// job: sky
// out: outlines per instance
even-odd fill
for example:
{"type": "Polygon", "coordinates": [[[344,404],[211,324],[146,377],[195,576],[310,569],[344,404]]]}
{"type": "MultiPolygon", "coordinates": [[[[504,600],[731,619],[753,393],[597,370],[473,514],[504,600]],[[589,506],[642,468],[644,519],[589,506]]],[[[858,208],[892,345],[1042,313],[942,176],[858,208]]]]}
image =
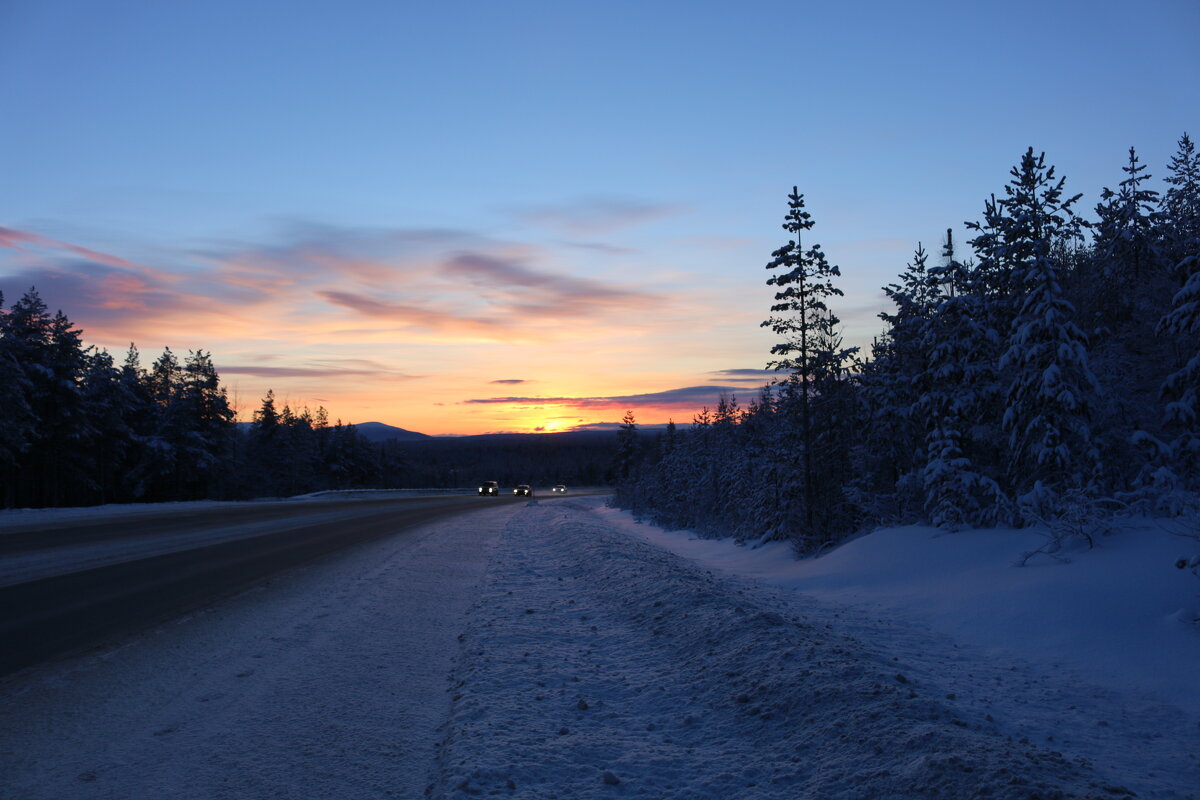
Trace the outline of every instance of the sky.
{"type": "Polygon", "coordinates": [[[333,420],[378,421],[430,434],[561,430],[617,422],[627,409],[642,423],[686,422],[725,391],[747,401],[770,376],[768,261],[788,237],[781,227],[791,186],[798,186],[816,223],[812,235],[842,272],[837,312],[847,344],[868,347],[887,304],[881,289],[900,273],[919,241],[936,254],[947,227],[961,240],[1027,147],[1043,150],[1089,217],[1103,187],[1117,185],[1131,145],[1158,181],[1182,133],[1200,134],[1200,1],[967,3],[933,2],[413,2],[0,0],[0,287],[8,306],[32,286],[83,330],[84,341],[122,356],[132,341],[147,367],[164,349],[209,351],[244,420],[269,389],[294,408],[324,406],[333,420]]]}

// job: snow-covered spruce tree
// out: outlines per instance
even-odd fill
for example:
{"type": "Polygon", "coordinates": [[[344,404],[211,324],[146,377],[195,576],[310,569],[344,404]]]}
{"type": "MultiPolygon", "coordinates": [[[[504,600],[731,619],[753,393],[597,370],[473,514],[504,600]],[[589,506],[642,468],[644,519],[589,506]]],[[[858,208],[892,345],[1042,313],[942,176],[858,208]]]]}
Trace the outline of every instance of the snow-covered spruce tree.
{"type": "Polygon", "coordinates": [[[994,357],[997,338],[985,322],[980,297],[974,291],[973,278],[967,267],[955,258],[952,231],[948,229],[943,250],[944,264],[929,269],[930,277],[939,289],[933,314],[925,330],[924,347],[927,358],[927,371],[921,382],[922,394],[916,405],[927,424],[925,458],[922,476],[925,510],[931,524],[952,530],[965,526],[988,526],[1005,519],[1009,503],[998,483],[979,469],[975,462],[973,427],[979,428],[980,413],[996,394],[994,357]]]}
{"type": "Polygon", "coordinates": [[[35,434],[36,417],[29,401],[33,386],[17,356],[15,342],[10,332],[8,314],[4,307],[3,294],[0,292],[0,410],[4,423],[0,428],[0,507],[11,507],[17,505],[18,491],[18,476],[23,456],[31,445],[35,434]]]}
{"type": "Polygon", "coordinates": [[[140,366],[140,354],[135,344],[131,342],[121,369],[120,379],[125,397],[124,418],[130,430],[133,444],[122,468],[122,501],[144,501],[152,490],[156,468],[153,452],[156,434],[158,409],[151,397],[147,371],[140,366]]]}
{"type": "Polygon", "coordinates": [[[1098,220],[1094,227],[1093,255],[1104,281],[1104,293],[1108,302],[1105,315],[1111,317],[1131,314],[1132,290],[1149,275],[1157,273],[1160,261],[1160,225],[1156,208],[1159,202],[1158,193],[1144,186],[1150,177],[1131,146],[1128,163],[1121,170],[1127,174],[1115,191],[1106,187],[1101,191],[1101,201],[1095,208],[1098,220]]]}
{"type": "Polygon", "coordinates": [[[186,434],[186,427],[176,405],[182,382],[182,368],[171,348],[167,346],[145,374],[145,384],[150,410],[150,430],[144,441],[144,448],[138,470],[139,480],[146,489],[142,499],[150,501],[177,499],[184,476],[184,466],[179,448],[186,434]]]}
{"type": "Polygon", "coordinates": [[[627,410],[622,418],[622,422],[617,434],[618,442],[618,447],[614,469],[618,481],[627,480],[634,469],[638,451],[638,430],[635,416],[632,410],[627,410]]]}
{"type": "Polygon", "coordinates": [[[14,352],[11,336],[6,333],[8,326],[3,294],[0,291],[0,415],[5,423],[0,428],[0,474],[3,478],[4,494],[0,498],[0,503],[11,505],[15,498],[9,496],[15,489],[13,478],[9,471],[15,468],[19,457],[29,445],[33,434],[34,417],[28,399],[32,386],[14,352]]]}
{"type": "Polygon", "coordinates": [[[861,416],[858,412],[857,385],[852,381],[858,366],[856,362],[857,347],[844,348],[838,317],[831,311],[827,311],[816,330],[816,365],[812,396],[814,425],[812,447],[814,462],[819,465],[819,473],[813,485],[816,544],[822,546],[830,543],[837,537],[855,529],[859,516],[857,510],[849,500],[846,489],[853,477],[850,455],[861,426],[861,416]]]}
{"type": "Polygon", "coordinates": [[[640,454],[639,441],[636,419],[632,410],[627,410],[622,419],[622,423],[617,432],[618,445],[609,472],[609,479],[616,487],[615,505],[636,510],[643,506],[643,476],[639,468],[638,459],[640,454]]]}
{"type": "Polygon", "coordinates": [[[1158,193],[1147,188],[1150,176],[1131,147],[1117,191],[1104,187],[1098,206],[1092,247],[1065,282],[1065,288],[1078,310],[1077,319],[1095,343],[1089,348],[1089,360],[1105,391],[1092,408],[1092,426],[1105,470],[1103,482],[1125,498],[1153,502],[1161,476],[1162,452],[1154,452],[1164,433],[1157,393],[1170,369],[1155,329],[1175,290],[1164,250],[1163,224],[1158,193]]]}
{"type": "Polygon", "coordinates": [[[1170,309],[1159,322],[1158,331],[1179,354],[1176,363],[1183,361],[1165,380],[1162,387],[1167,427],[1171,437],[1165,448],[1165,462],[1156,473],[1158,488],[1172,495],[1180,490],[1200,492],[1200,158],[1186,133],[1170,165],[1169,187],[1163,202],[1164,236],[1168,253],[1178,259],[1172,266],[1179,287],[1172,300],[1170,309]]]}
{"type": "Polygon", "coordinates": [[[3,317],[3,336],[8,356],[18,364],[26,387],[24,401],[30,413],[28,434],[11,477],[17,505],[51,506],[80,501],[78,495],[89,481],[81,448],[90,432],[84,412],[80,387],[85,359],[80,333],[61,310],[52,316],[35,288],[31,288],[3,317]]]}
{"type": "Polygon", "coordinates": [[[210,354],[203,350],[190,351],[181,372],[172,412],[178,419],[179,440],[177,446],[182,473],[178,482],[177,497],[196,499],[215,495],[223,483],[228,483],[230,477],[223,472],[232,453],[233,421],[236,415],[229,404],[226,390],[222,387],[210,354]]]}
{"type": "Polygon", "coordinates": [[[846,363],[853,355],[857,348],[837,349],[837,339],[827,333],[838,324],[825,302],[830,298],[843,295],[831,282],[840,275],[839,267],[829,264],[818,243],[804,250],[801,235],[814,227],[811,217],[804,209],[804,197],[793,187],[783,228],[794,237],[772,254],[773,259],[765,268],[778,271],[768,279],[767,285],[778,287],[771,310],[773,315],[761,324],[782,338],[770,351],[777,358],[769,363],[769,368],[790,373],[782,382],[780,398],[781,423],[794,431],[792,445],[796,454],[792,476],[784,475],[785,486],[797,486],[798,491],[786,491],[781,499],[801,524],[794,535],[800,548],[809,549],[828,541],[840,531],[819,529],[816,504],[819,497],[827,497],[843,488],[819,486],[819,481],[839,479],[827,475],[815,457],[814,444],[819,434],[832,425],[833,416],[823,415],[816,404],[819,388],[828,381],[842,379],[846,363]]]}
{"type": "Polygon", "coordinates": [[[973,290],[980,299],[985,323],[1002,338],[1006,336],[1021,300],[1022,292],[1014,283],[1012,254],[1006,245],[1004,235],[1006,220],[1002,202],[993,194],[985,201],[982,220],[965,222],[968,230],[974,231],[975,235],[969,242],[975,255],[973,290]]]}
{"type": "Polygon", "coordinates": [[[917,406],[922,390],[921,382],[928,371],[927,334],[936,303],[936,287],[927,268],[928,254],[919,244],[912,261],[900,275],[900,282],[887,285],[882,290],[895,306],[894,312],[883,312],[878,315],[888,326],[883,335],[875,340],[869,361],[864,365],[859,378],[861,399],[865,408],[865,427],[859,438],[862,445],[855,452],[856,472],[853,484],[856,498],[869,518],[879,522],[912,522],[920,515],[923,498],[920,475],[924,465],[924,442],[927,425],[917,406]]]}
{"type": "Polygon", "coordinates": [[[785,449],[779,417],[779,404],[771,387],[762,387],[758,397],[750,402],[739,426],[743,444],[743,458],[749,469],[750,488],[743,499],[741,507],[744,515],[747,538],[755,537],[762,542],[787,538],[789,521],[784,514],[781,498],[783,491],[783,475],[787,474],[791,456],[785,449]]]}
{"type": "Polygon", "coordinates": [[[283,470],[279,476],[281,494],[292,496],[316,490],[319,482],[317,472],[319,452],[317,446],[317,438],[313,429],[311,413],[306,407],[296,414],[286,403],[279,415],[279,443],[283,459],[283,470]]]}
{"type": "MultiPolygon", "coordinates": [[[[1168,164],[1168,175],[1165,180],[1169,187],[1162,197],[1159,214],[1162,230],[1161,245],[1168,263],[1175,266],[1196,253],[1195,241],[1200,240],[1200,155],[1190,137],[1184,133],[1178,143],[1177,150],[1168,164]]],[[[1177,273],[1177,277],[1187,278],[1177,273]]]]}
{"type": "Polygon", "coordinates": [[[711,525],[737,538],[744,538],[744,508],[743,499],[752,487],[749,483],[748,468],[745,458],[745,447],[740,435],[740,410],[736,397],[722,392],[719,396],[717,405],[713,413],[713,423],[708,433],[710,438],[709,449],[711,454],[706,481],[710,487],[711,525]]]}
{"type": "Polygon", "coordinates": [[[668,521],[676,511],[675,506],[679,501],[679,494],[673,482],[673,462],[677,459],[678,433],[673,422],[669,422],[666,431],[658,435],[651,446],[644,450],[644,457],[639,470],[639,479],[636,486],[618,487],[614,505],[632,511],[637,519],[649,518],[664,526],[673,527],[674,523],[668,521]]]}
{"type": "Polygon", "coordinates": [[[1095,492],[1099,461],[1089,422],[1089,397],[1100,390],[1088,364],[1087,338],[1072,320],[1074,309],[1064,296],[1059,281],[1060,264],[1054,257],[1054,242],[1076,235],[1078,224],[1071,207],[1081,196],[1064,197],[1065,178],[1056,179],[1053,167],[1029,148],[1011,174],[998,223],[1004,256],[1011,270],[1011,284],[1021,299],[999,367],[1009,380],[1003,426],[1009,434],[1009,480],[1029,518],[1055,516],[1068,494],[1095,492]]]}
{"type": "MultiPolygon", "coordinates": [[[[286,469],[286,433],[281,421],[281,413],[276,407],[274,390],[269,388],[259,407],[254,413],[246,435],[247,465],[254,490],[262,496],[283,494],[282,476],[286,469]]],[[[335,488],[347,488],[353,483],[347,478],[345,482],[335,488]]]]}
{"type": "Polygon", "coordinates": [[[106,350],[88,352],[82,384],[83,406],[93,432],[87,441],[86,454],[88,469],[92,476],[91,487],[94,493],[90,501],[102,504],[127,499],[123,484],[131,453],[136,446],[136,441],[126,415],[131,399],[122,380],[122,373],[106,350]]]}

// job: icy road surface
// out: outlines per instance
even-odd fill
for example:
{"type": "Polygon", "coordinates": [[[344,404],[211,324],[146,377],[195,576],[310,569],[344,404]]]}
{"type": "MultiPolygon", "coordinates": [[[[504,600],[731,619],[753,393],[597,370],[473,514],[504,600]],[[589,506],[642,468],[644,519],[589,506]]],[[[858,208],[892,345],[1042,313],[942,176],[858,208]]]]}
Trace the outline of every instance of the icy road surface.
{"type": "Polygon", "coordinates": [[[0,683],[0,793],[12,798],[328,798],[815,798],[1187,798],[1199,795],[1198,726],[1175,707],[1098,689],[1045,665],[1003,661],[925,631],[705,568],[626,531],[591,498],[567,498],[499,508],[436,523],[282,575],[261,587],[100,654],[22,672],[0,683]]]}
{"type": "Polygon", "coordinates": [[[448,712],[447,675],[459,650],[458,635],[494,544],[508,517],[523,506],[511,505],[425,525],[275,576],[252,590],[139,636],[107,652],[26,670],[0,682],[0,798],[121,798],[418,798],[435,778],[438,727],[448,712]]]}

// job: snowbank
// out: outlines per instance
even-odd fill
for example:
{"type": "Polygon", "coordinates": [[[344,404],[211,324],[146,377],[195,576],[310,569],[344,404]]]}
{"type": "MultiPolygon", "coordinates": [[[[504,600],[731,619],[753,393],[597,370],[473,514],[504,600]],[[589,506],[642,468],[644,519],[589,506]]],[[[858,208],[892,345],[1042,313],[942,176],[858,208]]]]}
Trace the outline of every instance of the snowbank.
{"type": "Polygon", "coordinates": [[[1020,555],[1042,544],[1042,536],[1029,530],[997,529],[952,533],[916,526],[880,529],[816,558],[797,560],[785,543],[774,543],[755,549],[637,523],[624,511],[598,509],[610,523],[700,563],[871,613],[918,622],[955,640],[1054,668],[1063,665],[1095,683],[1119,691],[1152,694],[1200,717],[1200,685],[1195,678],[1200,652],[1200,581],[1173,563],[1193,545],[1154,520],[1134,520],[1090,549],[1082,543],[1066,554],[1067,564],[1041,555],[1022,568],[1015,565],[1020,555]]]}
{"type": "MultiPolygon", "coordinates": [[[[786,550],[763,553],[644,528],[588,499],[524,507],[505,525],[466,629],[451,691],[454,710],[445,730],[433,800],[458,800],[492,794],[518,798],[615,797],[761,800],[806,797],[839,800],[930,797],[1077,798],[1144,797],[1194,799],[1200,782],[1197,726],[1175,706],[1112,693],[1061,671],[992,656],[899,619],[900,606],[869,614],[794,591],[787,582],[803,578],[793,569],[824,570],[828,598],[862,584],[889,596],[883,576],[906,567],[875,558],[866,540],[839,570],[830,557],[797,565],[786,550]],[[780,586],[743,577],[771,574],[780,586]],[[743,575],[707,569],[700,559],[743,575]]],[[[900,590],[923,581],[912,574],[889,594],[915,607],[923,598],[900,590]]],[[[929,531],[907,530],[896,535],[931,542],[933,550],[947,545],[929,531]]]]}

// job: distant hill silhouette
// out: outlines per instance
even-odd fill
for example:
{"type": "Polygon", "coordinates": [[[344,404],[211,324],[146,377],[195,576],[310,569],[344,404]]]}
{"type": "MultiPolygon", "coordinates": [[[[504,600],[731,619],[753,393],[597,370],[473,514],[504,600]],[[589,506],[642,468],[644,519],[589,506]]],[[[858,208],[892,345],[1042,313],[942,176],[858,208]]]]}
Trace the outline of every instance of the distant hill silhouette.
{"type": "Polygon", "coordinates": [[[356,423],[355,428],[363,437],[372,442],[380,442],[392,440],[401,441],[414,441],[434,438],[426,434],[412,431],[378,422],[370,421],[371,422],[356,423]]]}
{"type": "MultiPolygon", "coordinates": [[[[412,431],[378,422],[355,423],[354,428],[366,440],[373,443],[378,443],[388,441],[418,441],[435,438],[426,434],[412,431]]],[[[249,429],[254,423],[247,421],[236,422],[239,429],[244,431],[249,429]]]]}

